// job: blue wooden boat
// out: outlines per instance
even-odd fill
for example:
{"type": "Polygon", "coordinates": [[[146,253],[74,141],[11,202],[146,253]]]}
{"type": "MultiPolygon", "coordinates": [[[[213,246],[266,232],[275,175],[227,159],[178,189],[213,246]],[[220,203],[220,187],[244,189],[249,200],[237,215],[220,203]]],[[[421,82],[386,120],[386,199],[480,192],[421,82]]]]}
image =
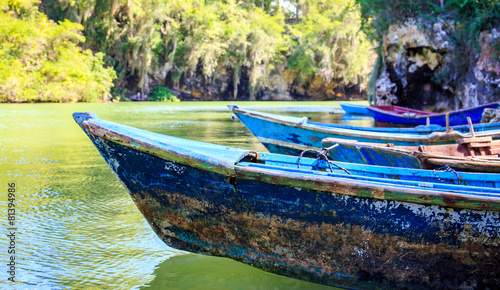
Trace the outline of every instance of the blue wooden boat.
{"type": "Polygon", "coordinates": [[[327,138],[322,141],[322,145],[326,148],[332,148],[328,150],[329,156],[332,160],[355,163],[396,167],[428,169],[442,168],[444,165],[455,170],[479,172],[493,172],[500,173],[500,140],[493,140],[487,136],[482,138],[469,138],[461,140],[457,144],[435,145],[426,146],[422,145],[418,146],[393,146],[392,144],[372,143],[339,140],[335,138],[327,138]]]}
{"type": "MultiPolygon", "coordinates": [[[[178,138],[150,132],[102,120],[90,113],[74,113],[75,119],[128,190],[137,206],[159,237],[170,246],[193,252],[228,257],[274,273],[321,283],[365,289],[382,288],[495,288],[500,285],[500,191],[496,174],[458,173],[465,177],[459,182],[476,179],[482,185],[487,178],[494,182],[487,187],[466,184],[456,185],[459,181],[453,172],[419,171],[429,179],[414,178],[403,180],[354,173],[367,167],[354,164],[331,164],[307,158],[300,159],[300,169],[298,157],[256,152],[178,138]]],[[[394,174],[407,169],[395,168],[394,174]]],[[[378,170],[368,170],[375,175],[378,170]]]]}
{"type": "Polygon", "coordinates": [[[481,122],[482,115],[485,108],[490,108],[497,109],[500,105],[496,102],[491,103],[471,108],[469,108],[443,113],[434,113],[412,109],[396,106],[368,106],[367,109],[377,124],[385,124],[399,126],[409,126],[413,127],[418,125],[435,124],[442,126],[452,126],[468,124],[467,117],[470,117],[473,123],[477,123],[481,122]]]}
{"type": "Polygon", "coordinates": [[[368,112],[367,106],[357,104],[349,103],[340,103],[340,105],[346,114],[368,115],[370,115],[369,110],[368,112]]]}
{"type": "MultiPolygon", "coordinates": [[[[460,139],[471,137],[469,126],[457,126],[446,132],[446,128],[437,125],[421,126],[414,128],[376,128],[348,126],[311,122],[305,117],[301,118],[241,109],[236,106],[230,105],[230,109],[238,118],[270,152],[297,155],[308,149],[322,148],[321,141],[329,137],[347,140],[356,140],[360,142],[377,143],[391,143],[397,146],[432,145],[441,144],[451,144],[460,139]]],[[[477,124],[473,126],[477,137],[490,136],[495,139],[500,138],[500,122],[490,124],[477,124]]]]}

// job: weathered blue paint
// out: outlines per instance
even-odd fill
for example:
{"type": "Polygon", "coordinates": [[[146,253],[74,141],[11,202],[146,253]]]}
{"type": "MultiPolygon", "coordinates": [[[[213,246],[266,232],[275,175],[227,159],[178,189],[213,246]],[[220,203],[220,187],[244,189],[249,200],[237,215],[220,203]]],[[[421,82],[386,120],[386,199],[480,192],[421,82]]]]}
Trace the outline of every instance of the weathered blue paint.
{"type": "Polygon", "coordinates": [[[438,182],[420,185],[412,180],[402,184],[393,179],[376,179],[359,175],[317,170],[311,170],[315,160],[304,159],[300,169],[296,169],[298,158],[274,154],[260,153],[166,136],[103,121],[88,113],[74,113],[75,119],[87,134],[107,162],[128,189],[135,203],[160,238],[173,247],[195,252],[229,257],[275,273],[323,283],[361,288],[438,288],[497,287],[500,283],[500,189],[452,185],[438,182]]]}
{"type": "Polygon", "coordinates": [[[367,110],[367,106],[349,103],[340,103],[340,105],[346,114],[368,115],[370,115],[369,111],[367,110]]]}
{"type": "Polygon", "coordinates": [[[299,158],[291,156],[287,156],[269,153],[264,153],[260,152],[258,155],[260,160],[265,160],[265,165],[248,163],[244,165],[240,163],[239,165],[248,167],[257,166],[280,171],[288,171],[297,173],[304,177],[311,174],[319,176],[328,176],[367,181],[379,181],[387,184],[392,183],[398,184],[402,186],[423,186],[430,188],[452,190],[464,190],[467,188],[470,193],[490,191],[486,188],[494,188],[493,192],[500,188],[500,174],[490,173],[450,172],[451,171],[428,170],[410,168],[379,166],[340,162],[333,162],[331,169],[325,161],[320,161],[319,166],[317,160],[308,158],[302,158],[300,164],[300,170],[298,170],[298,164],[299,158]],[[312,169],[318,166],[318,172],[312,169]]]}
{"type": "MultiPolygon", "coordinates": [[[[497,153],[492,152],[490,147],[483,147],[482,155],[470,156],[470,149],[467,144],[456,144],[425,146],[389,146],[381,144],[365,143],[349,141],[347,142],[338,140],[334,138],[328,138],[321,141],[324,147],[329,148],[328,155],[331,160],[373,165],[379,165],[391,167],[415,168],[420,169],[430,169],[441,168],[445,165],[459,171],[500,173],[500,159],[497,153]]],[[[494,141],[494,147],[498,145],[498,141],[494,141]]],[[[493,144],[492,142],[486,142],[486,144],[493,144]]]]}
{"type": "MultiPolygon", "coordinates": [[[[236,106],[228,106],[231,110],[240,120],[270,152],[284,154],[299,155],[303,150],[322,148],[321,140],[331,137],[341,139],[372,143],[391,143],[397,146],[447,144],[454,143],[459,139],[470,137],[468,126],[460,126],[454,127],[447,133],[445,128],[436,125],[426,126],[420,126],[413,128],[368,128],[309,122],[306,117],[302,118],[292,117],[241,109],[236,106]]],[[[495,139],[500,138],[500,122],[491,124],[476,124],[474,128],[477,137],[490,136],[495,139]]]]}
{"type": "MultiPolygon", "coordinates": [[[[403,134],[424,135],[428,135],[437,132],[444,132],[448,129],[446,127],[434,124],[426,125],[420,125],[412,128],[398,127],[364,127],[336,124],[307,121],[305,124],[315,128],[328,128],[345,129],[359,131],[383,133],[403,134]]],[[[228,105],[230,110],[236,109],[240,113],[249,113],[259,115],[265,117],[287,122],[297,124],[301,124],[304,118],[261,112],[250,110],[242,109],[235,105],[228,105]]],[[[473,126],[475,132],[495,131],[500,130],[500,123],[478,123],[473,126]]],[[[461,133],[469,133],[470,130],[468,125],[460,125],[458,126],[450,126],[449,130],[461,133]]]]}
{"type": "Polygon", "coordinates": [[[338,142],[334,142],[330,145],[324,143],[326,148],[338,143],[336,147],[328,151],[328,155],[332,160],[371,165],[380,165],[390,167],[415,168],[420,169],[424,168],[420,160],[416,157],[406,152],[383,150],[386,148],[373,146],[369,147],[360,145],[358,143],[338,142]]]}
{"type": "MultiPolygon", "coordinates": [[[[229,106],[232,111],[240,120],[270,152],[297,155],[307,149],[322,148],[321,141],[326,138],[330,137],[347,140],[356,140],[360,142],[377,143],[392,143],[396,146],[445,144],[454,143],[459,139],[469,137],[470,133],[461,133],[460,131],[467,132],[465,126],[455,127],[451,132],[439,131],[427,133],[431,130],[438,130],[443,127],[431,126],[422,126],[410,129],[398,128],[373,128],[355,127],[309,122],[306,117],[302,118],[292,117],[241,109],[236,106],[229,106]]],[[[500,123],[475,125],[481,129],[476,130],[476,137],[490,136],[494,138],[500,138],[500,123]]]]}
{"type": "Polygon", "coordinates": [[[495,102],[475,107],[458,110],[445,113],[434,114],[426,116],[415,116],[405,115],[381,109],[374,106],[368,106],[367,109],[377,123],[381,123],[399,126],[410,126],[427,125],[427,119],[429,119],[430,124],[435,124],[441,126],[446,126],[446,113],[449,117],[449,126],[463,125],[468,123],[467,117],[470,117],[473,123],[481,123],[482,114],[485,108],[490,108],[497,109],[500,105],[495,102]]]}

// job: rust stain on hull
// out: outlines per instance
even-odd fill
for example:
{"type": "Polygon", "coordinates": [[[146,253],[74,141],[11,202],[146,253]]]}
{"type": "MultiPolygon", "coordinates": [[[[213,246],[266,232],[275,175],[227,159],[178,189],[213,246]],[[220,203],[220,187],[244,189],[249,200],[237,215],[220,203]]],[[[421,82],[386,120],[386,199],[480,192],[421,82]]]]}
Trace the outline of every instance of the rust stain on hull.
{"type": "MultiPolygon", "coordinates": [[[[323,176],[301,176],[281,171],[271,174],[263,167],[254,169],[232,164],[226,160],[184,155],[185,151],[165,152],[146,142],[137,142],[130,137],[109,133],[105,136],[89,136],[110,166],[128,189],[136,205],[160,238],[173,247],[199,253],[228,257],[274,273],[328,284],[368,289],[379,288],[408,288],[417,289],[440,288],[468,289],[473,288],[497,288],[500,284],[500,217],[498,197],[492,194],[465,194],[392,186],[380,187],[370,183],[323,176]]],[[[237,150],[236,160],[257,158],[254,153],[237,150]]]]}
{"type": "MultiPolygon", "coordinates": [[[[152,187],[132,193],[134,201],[159,236],[168,244],[174,247],[199,253],[229,257],[274,273],[334,285],[364,288],[380,287],[443,288],[467,288],[472,283],[497,286],[500,272],[498,265],[500,260],[499,237],[495,234],[484,234],[472,223],[461,230],[453,229],[456,225],[455,215],[462,214],[452,209],[443,210],[435,206],[431,208],[406,204],[383,201],[369,206],[372,211],[379,207],[380,214],[368,216],[361,209],[364,202],[357,197],[331,196],[341,204],[351,204],[353,209],[325,207],[324,211],[316,212],[313,204],[296,205],[286,208],[282,202],[293,203],[290,199],[269,201],[270,197],[258,197],[259,192],[252,192],[253,199],[248,199],[248,191],[256,185],[234,177],[239,186],[236,192],[225,177],[221,176],[220,182],[229,186],[227,191],[215,193],[209,189],[212,185],[200,186],[198,192],[182,191],[172,191],[159,187],[152,187]],[[393,210],[403,212],[403,208],[412,209],[415,215],[428,215],[425,228],[436,231],[426,238],[419,230],[410,230],[411,225],[406,225],[405,217],[400,216],[401,223],[393,222],[390,227],[376,228],[372,225],[387,223],[387,218],[393,210]],[[371,224],[363,225],[358,219],[374,219],[371,224]],[[346,212],[355,216],[354,220],[344,219],[346,212]],[[279,215],[286,210],[290,216],[285,218],[279,215]],[[407,236],[407,232],[413,232],[414,236],[407,236]],[[231,202],[223,202],[222,196],[231,202]],[[324,214],[333,211],[337,214],[324,214]],[[448,217],[443,220],[440,215],[448,217]]],[[[315,203],[320,203],[328,198],[327,194],[308,192],[315,195],[315,203]]],[[[488,226],[498,228],[498,214],[487,217],[496,223],[488,226]]],[[[267,192],[278,192],[276,187],[267,192]]],[[[470,216],[477,215],[469,211],[470,216]]],[[[181,178],[190,179],[189,175],[181,178]]],[[[277,186],[285,189],[289,187],[277,186]]]]}
{"type": "MultiPolygon", "coordinates": [[[[481,283],[498,283],[496,276],[499,270],[500,254],[495,246],[489,247],[486,252],[483,244],[471,241],[462,242],[454,246],[444,243],[433,244],[414,242],[407,238],[386,233],[378,233],[362,226],[343,223],[329,223],[313,224],[295,219],[283,219],[279,216],[238,212],[224,208],[220,210],[224,212],[223,218],[209,217],[199,219],[208,210],[216,205],[183,196],[177,193],[169,194],[165,193],[161,195],[168,203],[177,206],[168,208],[153,199],[143,200],[138,195],[134,195],[138,208],[153,225],[160,237],[168,243],[172,237],[178,240],[186,240],[186,232],[192,235],[190,242],[194,242],[204,250],[198,252],[229,257],[279,274],[295,277],[308,277],[309,280],[344,286],[377,285],[385,287],[405,287],[410,280],[419,285],[415,288],[435,287],[440,288],[467,288],[472,285],[462,284],[463,277],[456,279],[457,272],[463,274],[473,269],[482,273],[481,283]],[[370,284],[373,279],[378,280],[379,284],[370,284]],[[345,282],[346,276],[353,284],[345,282]],[[186,215],[186,211],[191,211],[191,215],[186,215]],[[484,259],[486,253],[489,259],[484,259]],[[177,228],[183,229],[178,233],[177,228]]],[[[467,233],[460,238],[467,240],[467,233]]]]}

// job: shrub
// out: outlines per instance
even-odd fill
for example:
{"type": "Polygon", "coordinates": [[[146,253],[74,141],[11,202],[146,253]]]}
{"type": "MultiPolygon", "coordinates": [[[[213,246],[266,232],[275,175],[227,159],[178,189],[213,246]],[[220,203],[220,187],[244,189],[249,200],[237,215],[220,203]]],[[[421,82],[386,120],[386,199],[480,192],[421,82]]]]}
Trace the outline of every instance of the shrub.
{"type": "Polygon", "coordinates": [[[23,102],[32,101],[73,102],[80,101],[91,102],[107,100],[110,89],[113,85],[112,80],[117,77],[113,69],[104,67],[104,53],[93,54],[90,50],[82,50],[79,44],[84,42],[85,38],[81,33],[83,27],[67,20],[57,23],[50,20],[42,13],[38,12],[37,1],[30,0],[18,1],[10,1],[0,0],[0,80],[0,102],[23,102]]]}
{"type": "Polygon", "coordinates": [[[163,86],[159,85],[158,84],[150,93],[149,98],[151,101],[170,102],[180,102],[180,100],[167,88],[163,86]]]}

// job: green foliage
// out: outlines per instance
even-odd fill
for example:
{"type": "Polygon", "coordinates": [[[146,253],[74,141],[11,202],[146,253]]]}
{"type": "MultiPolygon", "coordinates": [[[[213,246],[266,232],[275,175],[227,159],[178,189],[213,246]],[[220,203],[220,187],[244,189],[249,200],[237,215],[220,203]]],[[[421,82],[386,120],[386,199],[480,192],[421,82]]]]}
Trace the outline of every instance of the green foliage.
{"type": "Polygon", "coordinates": [[[37,11],[36,1],[25,0],[13,1],[2,1],[0,3],[0,80],[0,102],[39,101],[55,101],[60,102],[73,101],[85,101],[90,102],[104,100],[108,97],[114,75],[112,68],[105,68],[103,60],[104,54],[99,52],[94,56],[90,50],[82,51],[78,44],[86,40],[81,34],[81,25],[66,21],[57,24],[47,19],[45,15],[37,11]]]}
{"type": "Polygon", "coordinates": [[[126,86],[132,78],[140,89],[145,89],[148,79],[155,78],[156,82],[165,82],[161,77],[168,73],[176,85],[185,76],[201,75],[207,83],[223,79],[226,69],[231,70],[235,99],[242,72],[248,73],[250,87],[250,99],[254,99],[259,89],[268,87],[270,74],[276,72],[291,76],[290,83],[305,83],[319,78],[327,82],[344,78],[346,83],[361,83],[368,74],[371,44],[359,30],[361,22],[359,12],[354,9],[354,0],[335,0],[331,1],[309,0],[290,1],[295,7],[290,11],[280,5],[280,1],[256,0],[237,1],[233,0],[220,1],[212,0],[144,0],[140,1],[118,0],[99,1],[89,0],[76,1],[70,0],[45,0],[42,8],[54,19],[68,19],[82,24],[87,38],[86,46],[106,53],[109,57],[108,64],[113,65],[118,73],[117,86],[126,86]]]}
{"type": "Polygon", "coordinates": [[[471,33],[472,38],[478,37],[481,31],[490,29],[497,25],[500,14],[500,4],[498,0],[435,0],[428,1],[424,0],[356,0],[357,5],[359,5],[363,21],[363,30],[373,39],[381,40],[380,38],[391,24],[400,23],[410,18],[424,18],[434,20],[439,19],[452,20],[466,29],[471,33]]]}
{"type": "Polygon", "coordinates": [[[362,30],[372,39],[381,42],[383,36],[391,24],[401,23],[410,18],[429,17],[435,16],[439,10],[440,0],[357,0],[356,3],[360,8],[362,19],[362,30]]]}
{"type": "Polygon", "coordinates": [[[296,42],[295,48],[289,56],[290,69],[296,73],[297,79],[300,83],[311,81],[312,78],[321,77],[326,84],[334,80],[342,80],[346,83],[357,83],[367,76],[369,67],[372,47],[363,34],[358,32],[361,22],[359,11],[353,9],[354,1],[335,1],[325,2],[320,4],[310,1],[302,4],[303,14],[302,21],[292,26],[291,32],[293,38],[296,42]]]}
{"type": "Polygon", "coordinates": [[[159,85],[154,88],[150,93],[149,97],[151,101],[172,102],[180,102],[180,100],[171,92],[166,87],[159,85]]]}
{"type": "MultiPolygon", "coordinates": [[[[453,23],[454,29],[450,31],[449,40],[455,48],[448,51],[443,64],[438,72],[433,76],[435,81],[453,87],[458,86],[466,76],[470,67],[474,67],[475,61],[474,55],[480,51],[481,32],[490,30],[499,27],[500,11],[500,2],[496,0],[434,0],[430,1],[420,0],[355,0],[360,8],[363,20],[362,29],[372,40],[376,40],[380,43],[390,25],[400,23],[411,18],[435,22],[439,19],[453,23]]],[[[492,43],[497,56],[500,52],[500,48],[492,43]]],[[[498,58],[493,60],[498,62],[498,58]]]]}

